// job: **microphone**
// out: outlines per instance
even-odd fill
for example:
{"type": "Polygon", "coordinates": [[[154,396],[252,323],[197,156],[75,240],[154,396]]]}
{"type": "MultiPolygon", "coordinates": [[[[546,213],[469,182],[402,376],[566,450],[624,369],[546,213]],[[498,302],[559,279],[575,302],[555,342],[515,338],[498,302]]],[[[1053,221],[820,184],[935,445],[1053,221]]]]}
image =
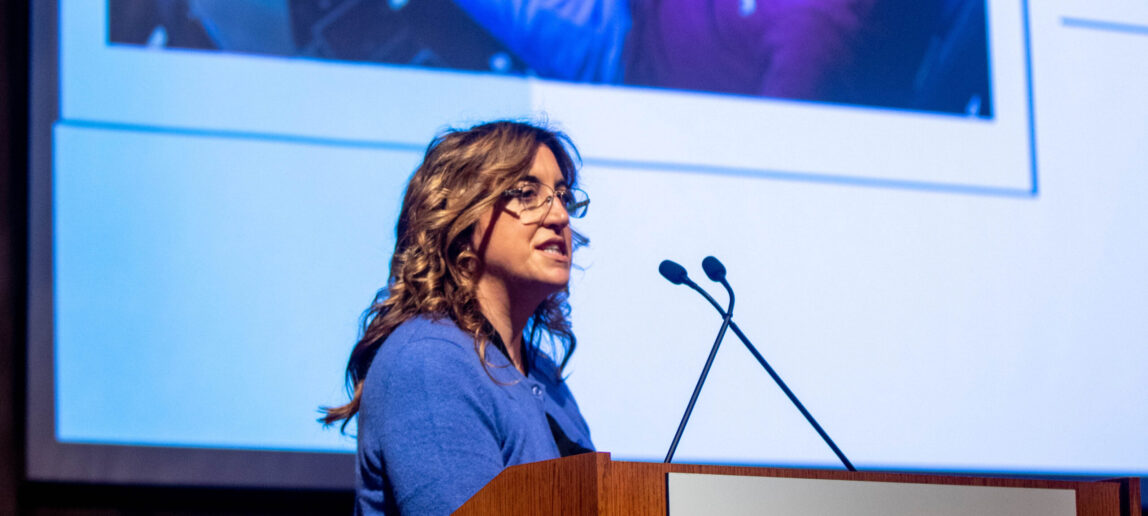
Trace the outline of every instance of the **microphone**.
{"type": "Polygon", "coordinates": [[[701,261],[703,269],[708,278],[716,282],[726,283],[725,278],[726,274],[726,270],[723,264],[716,258],[712,256],[708,256],[701,261]]]}
{"type": "MultiPolygon", "coordinates": [[[[707,276],[714,281],[721,281],[729,293],[729,301],[728,308],[724,311],[719,310],[723,316],[723,321],[694,390],[689,401],[663,463],[670,463],[672,459],[702,388],[710,370],[724,336],[732,321],[734,302],[733,291],[725,280],[725,269],[716,258],[708,256],[703,263],[707,276]]],[[[716,301],[695,283],[689,279],[684,268],[678,264],[669,260],[664,260],[658,269],[666,279],[676,284],[686,283],[695,290],[701,293],[712,303],[717,306],[716,301]]]]}
{"type": "Polygon", "coordinates": [[[689,278],[686,269],[678,263],[668,259],[662,261],[659,267],[659,271],[664,278],[674,284],[682,284],[686,285],[697,292],[710,302],[724,318],[726,311],[708,293],[689,278]]]}
{"type": "Polygon", "coordinates": [[[732,312],[734,296],[732,288],[726,279],[726,269],[718,259],[708,255],[702,262],[703,269],[709,279],[722,284],[726,289],[730,298],[729,310],[725,310],[707,293],[688,278],[684,267],[669,260],[663,261],[660,270],[664,276],[674,284],[685,283],[703,296],[723,318],[723,327],[715,344],[692,399],[665,462],[669,462],[693,405],[716,351],[727,325],[732,329],[749,351],[811,425],[849,471],[857,471],[853,465],[765,359],[732,319],[732,312]],[[674,274],[675,281],[667,274],[667,270],[674,274]]]}
{"type": "Polygon", "coordinates": [[[662,276],[673,284],[681,284],[685,282],[690,282],[686,269],[678,263],[667,259],[662,261],[659,266],[659,271],[662,276]]]}
{"type": "MultiPolygon", "coordinates": [[[[726,279],[726,269],[722,263],[716,258],[712,256],[708,256],[702,260],[702,266],[705,273],[709,279],[715,282],[719,282],[727,291],[730,300],[729,303],[730,308],[724,314],[720,309],[719,312],[725,318],[732,318],[732,308],[734,300],[734,293],[732,288],[726,279]]],[[[715,307],[718,305],[713,303],[715,307]]]]}

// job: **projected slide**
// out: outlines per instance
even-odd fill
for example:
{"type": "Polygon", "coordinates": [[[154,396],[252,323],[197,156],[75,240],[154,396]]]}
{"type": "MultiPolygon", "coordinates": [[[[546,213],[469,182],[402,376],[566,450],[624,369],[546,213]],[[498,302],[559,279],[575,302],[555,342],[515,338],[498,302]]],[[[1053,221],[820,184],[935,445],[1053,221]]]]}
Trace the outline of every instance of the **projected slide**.
{"type": "MultiPolygon", "coordinates": [[[[570,135],[584,158],[580,185],[594,199],[586,218],[574,222],[592,243],[574,255],[570,302],[578,344],[567,377],[599,448],[619,459],[662,460],[721,320],[697,294],[659,277],[658,262],[673,258],[723,303],[723,288],[706,280],[698,264],[708,254],[722,259],[737,295],[736,321],[858,469],[1148,474],[1148,410],[1128,401],[1148,389],[1147,213],[1148,181],[1148,6],[1021,0],[761,0],[570,2],[439,0],[63,0],[58,10],[58,90],[39,90],[59,102],[48,123],[52,164],[37,172],[50,187],[29,203],[45,210],[47,252],[32,261],[33,292],[48,292],[42,313],[46,370],[28,374],[52,392],[29,412],[54,416],[29,436],[53,435],[61,447],[84,447],[83,454],[30,459],[40,478],[98,479],[108,464],[132,464],[119,450],[139,448],[350,458],[355,438],[317,424],[318,407],[345,402],[343,371],[363,313],[385,280],[402,190],[431,138],[444,129],[500,118],[547,119],[570,135]]],[[[837,459],[731,333],[726,338],[676,455],[680,461],[838,468],[837,459]]],[[[336,486],[303,468],[288,485],[336,486]]],[[[199,470],[186,467],[165,478],[191,482],[199,470]]]]}
{"type": "MultiPolygon", "coordinates": [[[[821,2],[812,7],[780,7],[802,2],[717,2],[704,18],[717,17],[718,25],[699,27],[688,41],[695,54],[672,51],[687,62],[655,58],[671,50],[635,46],[685,44],[675,18],[635,1],[627,13],[603,7],[592,19],[620,19],[604,30],[621,49],[584,48],[547,39],[573,34],[550,23],[578,23],[574,13],[540,11],[523,21],[493,8],[498,2],[452,3],[434,13],[451,13],[450,36],[415,38],[420,2],[139,2],[80,5],[64,9],[64,107],[70,119],[188,130],[422,147],[445,121],[476,120],[543,112],[557,120],[586,148],[586,163],[816,181],[834,181],[906,188],[944,189],[996,195],[1031,195],[1038,187],[1029,105],[1029,71],[1023,8],[1017,2],[821,2]],[[571,49],[571,61],[603,63],[566,68],[606,67],[615,71],[579,76],[534,68],[528,51],[538,39],[546,48],[571,49]],[[160,109],[146,101],[124,105],[119,98],[152,99],[156,90],[180,99],[179,105],[160,109]],[[720,44],[752,47],[745,56],[723,50],[720,44]],[[402,44],[387,45],[385,34],[404,40],[402,44]],[[774,17],[788,21],[780,28],[770,26],[774,17]],[[450,49],[484,54],[465,57],[450,49]],[[829,48],[803,41],[812,37],[829,48]]],[[[565,53],[545,53],[556,60],[565,53]]]]}

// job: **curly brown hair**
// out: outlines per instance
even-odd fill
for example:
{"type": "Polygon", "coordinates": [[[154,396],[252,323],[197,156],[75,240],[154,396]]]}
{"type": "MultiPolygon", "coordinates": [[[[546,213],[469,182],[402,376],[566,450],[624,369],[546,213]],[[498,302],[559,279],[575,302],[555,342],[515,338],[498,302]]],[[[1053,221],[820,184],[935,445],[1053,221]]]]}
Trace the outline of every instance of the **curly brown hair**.
{"type": "MultiPolygon", "coordinates": [[[[461,130],[450,130],[431,141],[423,160],[408,182],[396,230],[396,241],[387,285],[379,291],[363,318],[361,336],[351,353],[345,373],[350,401],[342,406],[321,408],[321,420],[326,426],[342,420],[342,430],[358,412],[360,404],[362,383],[379,347],[398,326],[415,316],[447,317],[475,339],[475,349],[484,364],[488,339],[484,330],[485,320],[476,297],[479,257],[469,244],[477,220],[501,199],[502,193],[529,174],[539,145],[546,145],[554,155],[567,185],[576,187],[578,152],[568,137],[560,132],[520,121],[496,121],[461,130]]],[[[537,347],[545,337],[553,347],[563,347],[558,369],[560,375],[577,345],[569,320],[568,288],[548,296],[534,311],[525,330],[531,345],[537,347]]],[[[589,241],[575,230],[572,237],[575,250],[589,241]]]]}

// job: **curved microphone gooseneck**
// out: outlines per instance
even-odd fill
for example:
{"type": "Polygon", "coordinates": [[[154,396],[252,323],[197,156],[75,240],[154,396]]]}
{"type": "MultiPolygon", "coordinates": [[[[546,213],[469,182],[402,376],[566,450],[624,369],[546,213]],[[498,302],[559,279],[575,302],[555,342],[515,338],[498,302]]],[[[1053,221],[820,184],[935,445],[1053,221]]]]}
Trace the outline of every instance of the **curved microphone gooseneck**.
{"type": "MultiPolygon", "coordinates": [[[[670,463],[672,459],[697,400],[725,334],[731,323],[734,304],[734,298],[732,290],[727,286],[729,294],[729,306],[723,313],[723,321],[706,361],[701,374],[695,387],[663,463],[670,463]]],[[[684,268],[680,265],[669,260],[664,260],[659,267],[660,273],[668,280],[676,284],[686,284],[699,292],[716,304],[714,300],[689,278],[684,268]]],[[[721,271],[724,285],[724,266],[721,271]]],[[[712,258],[716,262],[716,258],[707,257],[707,260],[712,258]]],[[[707,269],[707,275],[711,274],[707,269]]]]}
{"type": "MultiPolygon", "coordinates": [[[[810,413],[744,334],[732,319],[731,311],[724,310],[712,297],[687,277],[684,267],[669,260],[665,260],[658,269],[665,278],[675,284],[686,284],[703,296],[725,320],[729,320],[729,326],[744,344],[747,349],[801,413],[849,471],[857,471],[852,464],[810,413]]],[[[711,256],[703,260],[703,269],[711,280],[722,283],[729,293],[732,307],[733,293],[732,288],[725,279],[725,269],[719,260],[711,256]]]]}

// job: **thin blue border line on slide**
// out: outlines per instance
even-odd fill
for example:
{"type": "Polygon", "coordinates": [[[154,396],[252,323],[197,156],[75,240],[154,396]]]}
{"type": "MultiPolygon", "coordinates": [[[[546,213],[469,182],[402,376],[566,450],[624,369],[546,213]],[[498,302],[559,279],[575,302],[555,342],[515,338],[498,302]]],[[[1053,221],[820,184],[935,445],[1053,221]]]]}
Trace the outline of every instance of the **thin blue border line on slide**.
{"type": "Polygon", "coordinates": [[[1031,196],[1036,197],[1039,193],[1039,189],[1036,140],[1035,109],[1033,85],[1031,30],[1029,0],[1022,0],[1022,10],[1025,60],[1027,103],[1029,128],[1029,144],[1031,179],[1031,196]]]}
{"type": "MultiPolygon", "coordinates": [[[[737,176],[867,187],[889,188],[976,195],[1021,198],[1035,198],[1035,191],[1016,188],[993,187],[947,183],[858,177],[808,172],[800,172],[681,163],[599,158],[584,158],[584,164],[595,166],[737,176]]],[[[294,143],[313,145],[378,149],[421,153],[425,149],[422,145],[363,140],[312,137],[284,134],[182,128],[120,123],[101,122],[71,119],[58,121],[56,126],[115,131],[147,133],[196,137],[294,143]]]]}
{"type": "Polygon", "coordinates": [[[1061,18],[1061,24],[1066,27],[1089,29],[1107,32],[1117,32],[1121,33],[1148,36],[1148,25],[1144,25],[1100,20],[1065,16],[1061,18]]]}
{"type": "Polygon", "coordinates": [[[421,152],[425,151],[425,146],[420,144],[410,144],[377,140],[314,137],[282,133],[268,133],[245,131],[223,130],[150,125],[62,118],[57,121],[56,126],[131,132],[138,132],[210,138],[237,139],[315,145],[421,152]]]}
{"type": "Polygon", "coordinates": [[[692,173],[706,173],[718,175],[751,177],[792,181],[834,184],[852,186],[886,188],[961,194],[1018,198],[1035,198],[1035,192],[1020,188],[998,187],[879,178],[848,176],[811,172],[799,172],[718,166],[710,165],[594,158],[584,158],[583,163],[596,166],[692,173]]]}

